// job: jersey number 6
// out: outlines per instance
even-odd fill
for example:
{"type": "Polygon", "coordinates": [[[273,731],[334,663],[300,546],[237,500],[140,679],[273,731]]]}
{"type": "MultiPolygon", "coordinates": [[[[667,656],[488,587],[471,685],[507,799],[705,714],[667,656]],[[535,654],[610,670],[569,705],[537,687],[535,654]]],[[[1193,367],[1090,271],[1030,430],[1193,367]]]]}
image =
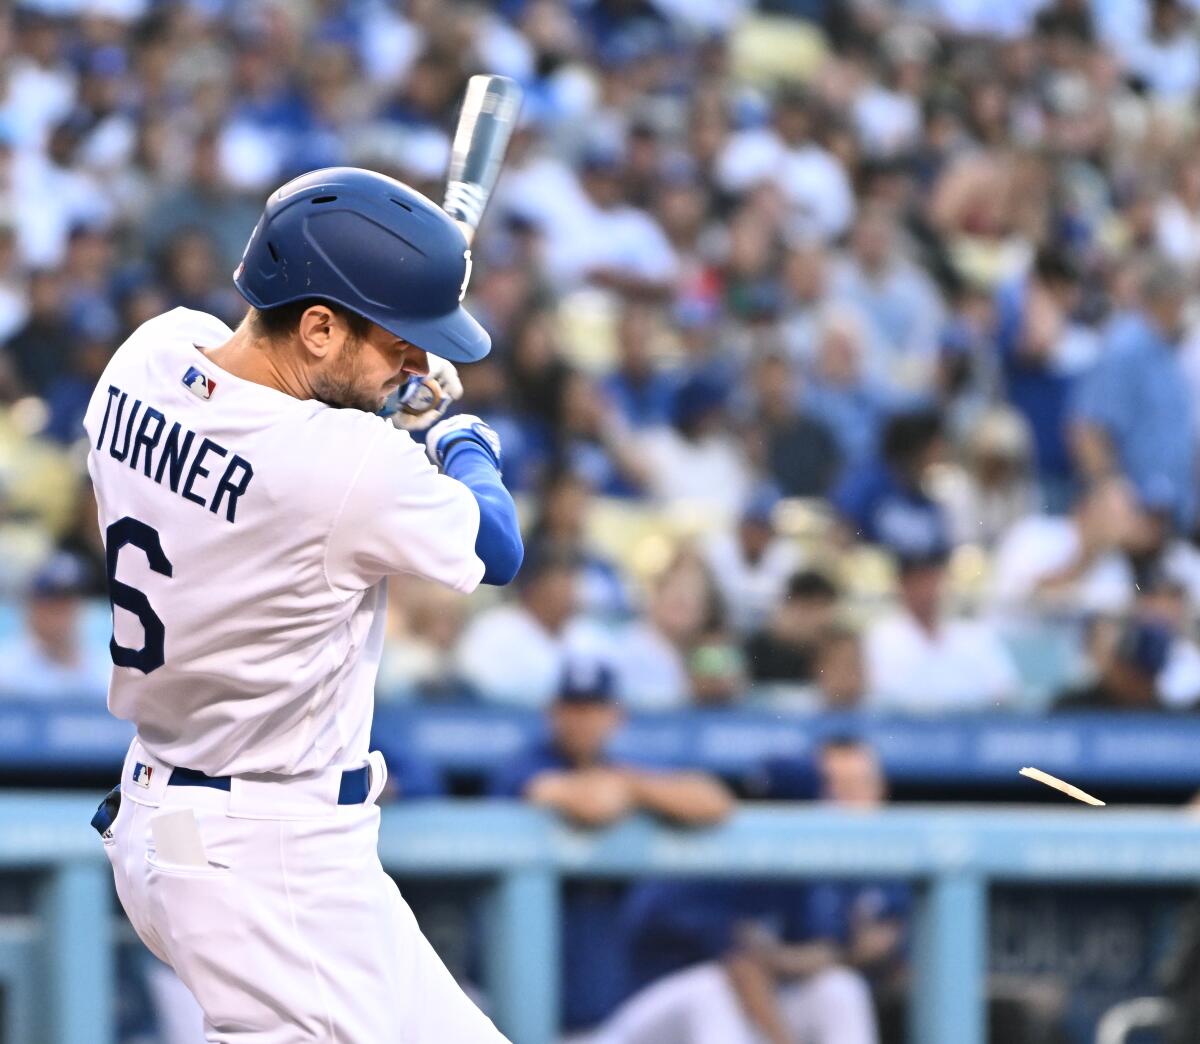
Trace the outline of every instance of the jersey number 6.
{"type": "Polygon", "coordinates": [[[144,593],[117,580],[116,572],[120,550],[127,545],[133,545],[145,554],[151,570],[167,577],[173,576],[173,567],[163,551],[158,531],[133,517],[125,517],[107,527],[105,543],[109,597],[114,613],[114,634],[110,641],[110,652],[113,663],[118,666],[136,668],[146,675],[163,665],[165,633],[163,622],[154,611],[144,593]],[[137,616],[145,633],[142,649],[131,649],[118,644],[115,637],[115,611],[118,606],[137,616]]]}

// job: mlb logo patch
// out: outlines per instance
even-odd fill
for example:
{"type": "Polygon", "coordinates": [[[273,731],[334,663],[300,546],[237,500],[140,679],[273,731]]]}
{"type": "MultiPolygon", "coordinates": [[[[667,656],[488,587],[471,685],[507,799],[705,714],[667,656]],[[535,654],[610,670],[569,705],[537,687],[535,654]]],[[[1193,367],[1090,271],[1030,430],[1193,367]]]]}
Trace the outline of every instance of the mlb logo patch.
{"type": "Polygon", "coordinates": [[[182,379],[182,383],[198,397],[204,400],[210,400],[216,388],[216,382],[195,367],[189,367],[182,379]]]}
{"type": "Polygon", "coordinates": [[[153,767],[140,763],[136,763],[132,774],[133,782],[144,788],[149,788],[153,771],[153,767]]]}

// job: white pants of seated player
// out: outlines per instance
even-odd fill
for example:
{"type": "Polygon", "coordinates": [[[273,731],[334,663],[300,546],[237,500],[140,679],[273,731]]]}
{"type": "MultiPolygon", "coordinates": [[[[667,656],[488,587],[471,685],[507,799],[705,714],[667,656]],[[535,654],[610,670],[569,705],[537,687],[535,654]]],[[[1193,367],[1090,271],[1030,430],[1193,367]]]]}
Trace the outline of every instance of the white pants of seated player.
{"type": "MultiPolygon", "coordinates": [[[[648,986],[623,1005],[593,1038],[591,1044],[760,1044],[764,1039],[745,1015],[726,971],[716,963],[700,965],[674,974],[648,986]]],[[[777,998],[784,1023],[796,1044],[877,1044],[877,1030],[870,990],[861,976],[846,968],[832,968],[803,980],[789,982],[779,987],[777,998]]]]}
{"type": "Polygon", "coordinates": [[[105,848],[113,865],[118,896],[138,935],[154,954],[174,969],[203,1009],[205,1039],[213,1044],[394,1044],[508,1044],[504,1037],[463,993],[421,933],[411,912],[377,858],[379,811],[374,805],[338,806],[331,816],[289,821],[237,818],[226,815],[227,793],[203,787],[167,787],[162,807],[189,805],[194,810],[210,864],[208,869],[169,867],[155,861],[148,820],[158,809],[124,799],[105,848]]]}
{"type": "Polygon", "coordinates": [[[192,994],[170,967],[156,961],[146,974],[146,982],[151,998],[160,1044],[205,1044],[204,1015],[192,994]]]}

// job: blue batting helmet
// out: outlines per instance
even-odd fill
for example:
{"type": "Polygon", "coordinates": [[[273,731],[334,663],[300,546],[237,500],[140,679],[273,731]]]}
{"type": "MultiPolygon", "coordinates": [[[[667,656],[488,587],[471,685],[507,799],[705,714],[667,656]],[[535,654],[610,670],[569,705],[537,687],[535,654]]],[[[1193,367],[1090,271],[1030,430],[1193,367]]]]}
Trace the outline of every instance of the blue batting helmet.
{"type": "Polygon", "coordinates": [[[471,267],[470,253],[463,233],[449,216],[425,196],[396,180],[362,168],[336,167],[313,171],[290,181],[271,195],[233,276],[238,291],[254,308],[267,309],[315,296],[338,304],[426,351],[457,363],[481,360],[490,350],[490,336],[461,305],[471,267]]]}

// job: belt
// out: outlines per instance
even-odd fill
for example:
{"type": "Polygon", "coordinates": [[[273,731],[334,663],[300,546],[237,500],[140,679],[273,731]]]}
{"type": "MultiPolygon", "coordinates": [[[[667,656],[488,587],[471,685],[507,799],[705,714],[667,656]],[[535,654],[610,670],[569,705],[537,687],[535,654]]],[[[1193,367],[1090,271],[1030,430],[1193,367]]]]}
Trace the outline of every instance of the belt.
{"type": "MultiPolygon", "coordinates": [[[[342,774],[337,803],[341,805],[355,805],[365,803],[369,795],[370,787],[370,766],[363,766],[356,769],[345,770],[342,774]]],[[[174,767],[166,785],[171,786],[199,786],[229,792],[231,788],[231,776],[209,776],[197,770],[179,767],[174,767]]]]}

